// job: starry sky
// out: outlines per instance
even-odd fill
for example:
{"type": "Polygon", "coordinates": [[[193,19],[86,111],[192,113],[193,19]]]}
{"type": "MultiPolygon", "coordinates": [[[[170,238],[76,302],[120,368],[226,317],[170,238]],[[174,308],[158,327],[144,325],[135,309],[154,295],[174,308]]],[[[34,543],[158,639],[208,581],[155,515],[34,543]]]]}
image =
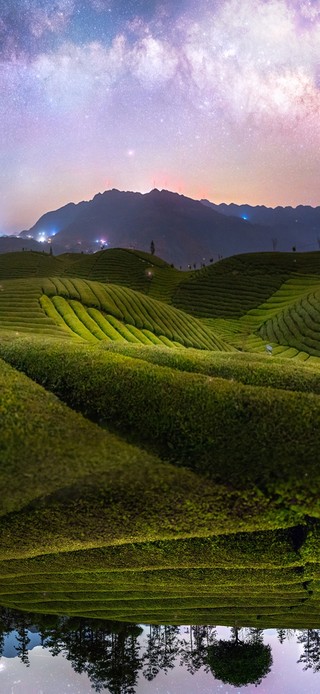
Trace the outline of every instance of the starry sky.
{"type": "Polygon", "coordinates": [[[198,199],[205,197],[212,201],[275,205],[320,204],[319,186],[320,162],[320,0],[0,0],[0,233],[12,233],[31,226],[41,214],[71,201],[78,202],[110,188],[146,192],[155,187],[169,189],[198,199]]]}

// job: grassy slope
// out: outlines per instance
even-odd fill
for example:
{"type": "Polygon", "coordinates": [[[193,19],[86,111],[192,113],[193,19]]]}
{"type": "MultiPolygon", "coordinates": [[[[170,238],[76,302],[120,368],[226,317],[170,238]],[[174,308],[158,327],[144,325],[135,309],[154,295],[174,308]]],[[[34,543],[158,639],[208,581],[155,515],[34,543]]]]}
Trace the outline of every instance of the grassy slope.
{"type": "MultiPolygon", "coordinates": [[[[320,443],[318,439],[320,428],[317,424],[320,414],[319,395],[276,388],[247,386],[237,382],[152,364],[146,361],[79,344],[17,340],[2,342],[0,352],[4,358],[36,380],[52,390],[70,405],[97,421],[106,423],[129,439],[136,441],[178,465],[189,467],[201,475],[232,490],[242,490],[243,500],[247,499],[247,514],[250,508],[256,509],[257,500],[261,494],[261,519],[265,500],[269,499],[269,510],[274,512],[273,523],[286,524],[294,511],[301,520],[301,514],[319,516],[318,484],[320,443]],[[260,490],[250,498],[253,488],[260,490]]],[[[278,371],[279,384],[286,380],[285,371],[278,371]]],[[[317,376],[314,372],[309,387],[316,389],[317,376]]]]}
{"type": "MultiPolygon", "coordinates": [[[[297,546],[297,531],[289,527],[273,531],[253,531],[264,515],[262,494],[256,496],[256,519],[251,498],[209,482],[187,470],[175,467],[126,444],[73,412],[51,395],[1,361],[0,375],[2,450],[1,480],[0,591],[2,605],[40,611],[111,616],[117,619],[141,619],[179,621],[192,612],[196,621],[217,613],[220,620],[240,608],[251,618],[256,609],[269,616],[286,613],[286,605],[297,608],[308,598],[308,611],[313,613],[317,606],[305,590],[305,575],[312,561],[318,562],[318,554],[311,548],[318,525],[313,523],[301,546],[297,546]],[[234,587],[232,596],[222,588],[225,583],[234,587]],[[246,531],[239,533],[242,518],[246,531]],[[222,529],[230,531],[230,535],[221,534],[222,529]],[[260,593],[267,590],[263,601],[260,593]]],[[[265,508],[265,527],[273,523],[268,503],[265,508]]],[[[273,522],[278,514],[275,505],[273,522]]]]}
{"type": "Polygon", "coordinates": [[[287,279],[297,274],[320,274],[320,252],[312,253],[268,253],[244,254],[225,259],[214,265],[207,267],[188,277],[179,284],[173,297],[173,304],[200,317],[208,318],[219,317],[239,317],[266,301],[287,279]]]}
{"type": "Polygon", "coordinates": [[[96,253],[92,256],[82,256],[74,262],[69,262],[64,272],[65,276],[76,277],[122,285],[142,292],[157,299],[166,300],[170,303],[171,296],[175,288],[181,281],[182,277],[187,276],[191,273],[184,273],[170,267],[166,262],[155,256],[139,251],[134,251],[122,249],[110,249],[96,253]]]}
{"type": "Polygon", "coordinates": [[[63,273],[65,268],[66,258],[62,256],[57,257],[51,256],[47,253],[41,253],[34,251],[26,251],[24,252],[17,252],[0,254],[0,280],[11,279],[17,279],[31,277],[44,277],[52,275],[59,275],[63,273]]]}
{"type": "MultiPolygon", "coordinates": [[[[275,354],[304,360],[318,356],[317,295],[319,288],[319,253],[292,254],[268,253],[236,256],[194,272],[180,272],[159,259],[146,253],[121,249],[111,249],[91,255],[66,254],[57,258],[37,253],[20,253],[8,254],[0,259],[0,278],[30,276],[65,275],[65,280],[55,280],[60,287],[55,292],[67,301],[72,300],[68,307],[63,300],[52,299],[52,287],[48,290],[50,301],[42,299],[42,307],[60,328],[91,341],[99,339],[118,339],[136,343],[172,346],[172,342],[204,349],[219,347],[226,350],[226,343],[242,350],[253,352],[264,352],[267,341],[272,344],[275,354]],[[128,287],[183,309],[184,313],[179,315],[186,321],[185,312],[200,316],[204,322],[201,337],[194,340],[200,324],[191,336],[191,322],[188,326],[189,335],[183,330],[179,332],[179,323],[173,313],[170,317],[170,325],[150,325],[149,316],[141,321],[141,306],[137,304],[139,294],[132,300],[128,318],[127,306],[119,319],[125,322],[124,326],[118,325],[119,312],[113,303],[113,319],[111,323],[96,313],[101,307],[90,291],[91,299],[86,301],[87,290],[78,291],[71,288],[74,275],[83,278],[83,287],[87,279],[111,282],[114,286],[128,287]],[[215,345],[208,343],[208,332],[214,335],[215,345]],[[76,302],[79,297],[84,305],[84,311],[76,302]],[[178,330],[176,334],[173,322],[178,330]]],[[[28,325],[26,313],[15,326],[14,315],[4,315],[0,304],[0,319],[4,328],[31,332],[32,326],[28,325]]],[[[43,319],[41,324],[48,334],[52,334],[52,322],[45,327],[43,319]]],[[[4,311],[8,313],[8,305],[3,303],[4,311]]],[[[38,330],[33,313],[33,327],[38,330]]],[[[166,308],[166,314],[173,310],[166,308]]]]}
{"type": "Polygon", "coordinates": [[[269,387],[287,390],[320,394],[320,362],[316,360],[311,361],[285,360],[280,355],[270,358],[264,351],[260,353],[238,352],[223,352],[201,351],[192,349],[184,350],[169,350],[161,346],[155,346],[151,349],[143,345],[114,342],[110,343],[103,342],[98,346],[105,351],[121,354],[153,364],[170,367],[185,372],[203,374],[239,382],[247,385],[269,387]]]}
{"type": "MultiPolygon", "coordinates": [[[[319,381],[316,357],[309,357],[306,365],[260,356],[151,348],[152,336],[159,339],[155,326],[141,327],[143,313],[156,305],[140,296],[108,288],[108,300],[113,303],[112,313],[101,310],[101,287],[96,305],[98,283],[73,281],[76,263],[78,277],[109,281],[132,288],[205,317],[202,329],[188,317],[188,327],[197,326],[192,340],[215,339],[219,349],[224,348],[216,333],[245,350],[264,350],[266,338],[282,355],[309,355],[304,342],[306,319],[303,313],[296,347],[290,346],[290,331],[275,334],[281,313],[292,312],[292,305],[306,307],[309,321],[311,295],[317,297],[318,254],[268,254],[230,259],[195,273],[181,273],[147,254],[124,251],[108,251],[89,256],[54,259],[38,254],[16,254],[16,268],[4,263],[8,277],[49,276],[57,280],[38,280],[1,283],[0,306],[1,336],[30,332],[39,334],[37,341],[2,340],[2,355],[67,399],[90,416],[110,420],[111,426],[176,462],[194,466],[195,454],[198,472],[159,461],[158,457],[133,448],[75,414],[42,389],[2,364],[2,459],[3,513],[0,537],[0,592],[2,604],[28,609],[154,621],[223,622],[242,619],[245,623],[294,626],[316,624],[320,592],[318,454],[319,381]],[[64,337],[63,342],[43,342],[42,335],[64,337]],[[84,339],[104,348],[85,347],[84,339]],[[29,269],[24,268],[21,255],[28,257],[29,269]],[[107,328],[101,317],[113,317],[107,328]],[[202,476],[204,465],[212,481],[202,476]],[[292,276],[296,270],[309,278],[292,276]],[[39,286],[45,290],[39,303],[39,286]]],[[[178,346],[184,344],[183,325],[168,322],[169,308],[160,317],[165,345],[178,346]]]]}
{"type": "Polygon", "coordinates": [[[256,353],[265,352],[266,343],[272,344],[274,355],[317,363],[313,358],[320,356],[319,347],[319,340],[317,299],[320,286],[320,278],[316,275],[301,275],[289,279],[265,302],[249,311],[243,316],[238,319],[211,319],[204,322],[213,328],[213,330],[238,349],[256,353]]]}
{"type": "Polygon", "coordinates": [[[164,344],[169,347],[196,347],[200,349],[232,349],[216,336],[213,330],[202,324],[199,320],[161,302],[150,298],[141,293],[116,285],[106,285],[88,280],[53,277],[49,278],[2,280],[0,296],[0,323],[3,330],[11,330],[18,334],[25,333],[36,333],[62,337],[79,337],[91,342],[119,340],[127,342],[147,344],[164,344]]]}

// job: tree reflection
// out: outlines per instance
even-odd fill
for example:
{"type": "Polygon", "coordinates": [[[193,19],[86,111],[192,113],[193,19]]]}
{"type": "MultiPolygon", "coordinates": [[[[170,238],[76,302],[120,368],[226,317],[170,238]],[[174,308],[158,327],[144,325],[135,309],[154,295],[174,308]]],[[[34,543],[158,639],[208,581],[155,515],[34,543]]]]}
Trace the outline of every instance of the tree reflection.
{"type": "Polygon", "coordinates": [[[249,684],[259,685],[270,671],[272,663],[271,647],[263,644],[261,630],[251,629],[248,640],[240,639],[239,628],[232,628],[232,640],[219,640],[208,648],[207,662],[215,678],[220,680],[224,683],[230,684],[237,687],[245,686],[249,684]]]}
{"type": "Polygon", "coordinates": [[[320,671],[320,630],[316,629],[308,629],[300,632],[298,639],[299,643],[303,644],[303,652],[299,658],[298,663],[302,663],[304,665],[303,669],[306,670],[311,669],[315,672],[320,671]]]}
{"type": "MultiPolygon", "coordinates": [[[[184,666],[192,676],[202,668],[223,682],[239,686],[251,683],[258,684],[270,671],[272,664],[271,648],[263,644],[263,632],[259,629],[231,629],[231,640],[218,640],[215,626],[193,626],[185,627],[152,625],[141,639],[143,629],[137,625],[77,617],[64,617],[28,614],[0,608],[0,649],[5,634],[16,631],[16,650],[22,662],[29,666],[28,649],[29,640],[28,633],[30,629],[39,633],[43,645],[54,657],[61,653],[69,660],[74,670],[80,674],[85,673],[89,678],[92,688],[97,692],[107,691],[111,694],[134,694],[137,690],[139,675],[152,682],[159,673],[168,674],[176,665],[184,666]]],[[[305,649],[307,668],[319,663],[319,632],[302,632],[307,645],[305,649]],[[318,661],[315,653],[318,648],[318,661]]]]}
{"type": "Polygon", "coordinates": [[[207,661],[207,652],[208,646],[216,641],[216,627],[212,626],[192,626],[188,629],[189,639],[184,638],[182,642],[180,665],[185,665],[189,673],[193,675],[201,668],[204,667],[208,672],[209,668],[207,661]]]}
{"type": "Polygon", "coordinates": [[[74,670],[79,674],[86,673],[90,679],[93,689],[98,692],[108,689],[111,694],[135,694],[139,671],[142,666],[142,661],[139,655],[140,648],[138,642],[142,629],[136,625],[125,624],[72,618],[74,619],[65,619],[52,630],[42,632],[45,645],[54,656],[62,652],[71,663],[74,670]]]}
{"type": "Polygon", "coordinates": [[[168,626],[150,625],[149,629],[149,633],[147,637],[147,652],[143,655],[144,665],[143,674],[148,681],[152,681],[161,670],[167,675],[168,670],[174,668],[176,658],[180,651],[179,632],[179,627],[173,626],[168,626]]]}

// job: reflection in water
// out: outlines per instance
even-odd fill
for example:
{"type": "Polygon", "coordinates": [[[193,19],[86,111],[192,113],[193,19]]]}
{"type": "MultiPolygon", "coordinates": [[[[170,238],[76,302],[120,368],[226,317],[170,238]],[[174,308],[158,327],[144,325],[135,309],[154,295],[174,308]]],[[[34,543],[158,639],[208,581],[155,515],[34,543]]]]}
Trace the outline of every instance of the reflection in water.
{"type": "Polygon", "coordinates": [[[232,634],[232,640],[220,640],[209,647],[208,652],[207,661],[215,678],[220,680],[224,683],[232,684],[237,687],[245,686],[249,684],[260,684],[263,678],[271,671],[272,662],[271,647],[263,644],[263,631],[258,629],[249,629],[250,638],[246,640],[240,638],[239,633],[239,629],[236,627],[231,630],[232,634]]]}
{"type": "Polygon", "coordinates": [[[298,662],[304,665],[304,670],[311,669],[315,672],[320,671],[320,630],[314,629],[308,629],[300,632],[298,639],[299,643],[303,644],[303,652],[300,657],[298,662]]]}
{"type": "MultiPolygon", "coordinates": [[[[0,611],[0,653],[8,656],[6,645],[10,633],[15,632],[14,652],[28,668],[29,664],[28,649],[34,646],[31,632],[37,632],[39,641],[54,657],[62,653],[77,674],[87,674],[94,692],[108,691],[112,694],[135,694],[138,690],[139,677],[151,682],[161,673],[168,673],[178,666],[183,667],[193,675],[202,669],[221,682],[239,687],[251,684],[257,686],[271,671],[273,662],[270,645],[264,644],[264,631],[256,628],[231,628],[228,639],[219,637],[219,628],[212,626],[196,626],[184,627],[151,625],[146,629],[134,624],[110,622],[94,619],[38,615],[18,612],[3,607],[0,611]]],[[[320,630],[312,629],[295,632],[278,628],[277,635],[280,644],[293,634],[297,643],[304,647],[298,662],[302,664],[304,670],[311,669],[315,672],[320,671],[320,630]]]]}

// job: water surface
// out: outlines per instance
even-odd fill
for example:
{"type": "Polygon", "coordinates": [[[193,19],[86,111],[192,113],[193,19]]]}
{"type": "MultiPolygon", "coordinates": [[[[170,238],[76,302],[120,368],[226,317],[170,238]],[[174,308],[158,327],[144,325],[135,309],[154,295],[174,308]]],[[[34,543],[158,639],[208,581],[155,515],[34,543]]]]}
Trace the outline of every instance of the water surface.
{"type": "Polygon", "coordinates": [[[93,692],[105,692],[111,694],[229,694],[236,692],[267,694],[275,692],[283,694],[317,694],[320,689],[320,629],[268,629],[225,627],[209,625],[201,626],[139,625],[78,618],[35,615],[3,609],[1,615],[0,691],[4,694],[87,694],[93,692]]]}

